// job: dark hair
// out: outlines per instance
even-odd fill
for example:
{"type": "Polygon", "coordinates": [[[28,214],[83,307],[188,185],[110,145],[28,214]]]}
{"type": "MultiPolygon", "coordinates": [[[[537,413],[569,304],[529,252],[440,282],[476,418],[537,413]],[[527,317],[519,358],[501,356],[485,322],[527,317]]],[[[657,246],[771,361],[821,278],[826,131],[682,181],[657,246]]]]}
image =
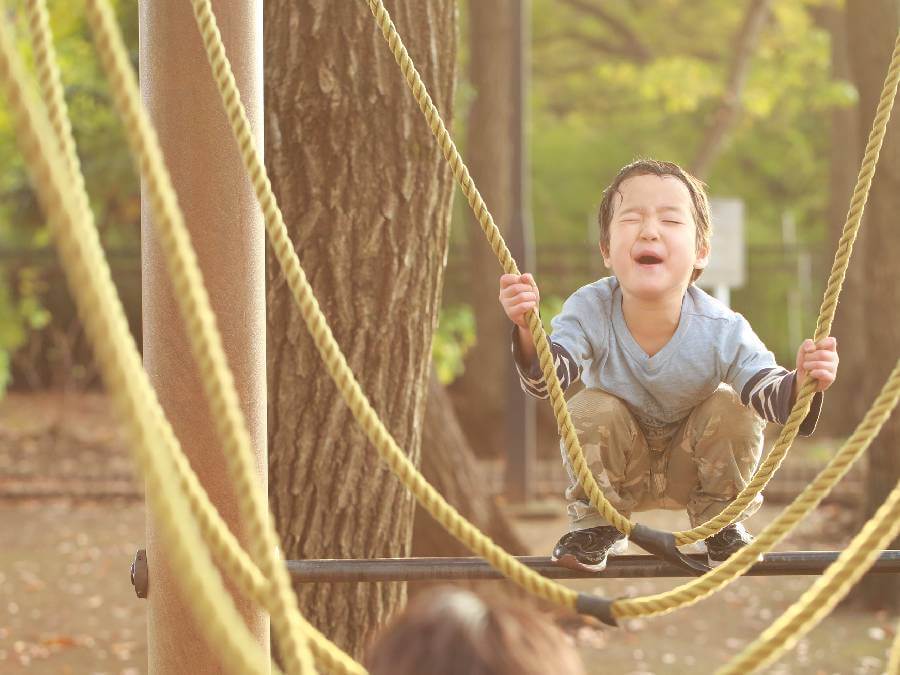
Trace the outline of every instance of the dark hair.
{"type": "MultiPolygon", "coordinates": [[[[650,159],[639,159],[622,168],[615,177],[610,185],[604,190],[599,210],[598,218],[600,230],[600,243],[604,251],[608,250],[610,241],[610,226],[615,208],[614,199],[616,195],[621,196],[619,189],[622,183],[629,178],[644,175],[654,175],[659,177],[672,176],[681,181],[687,188],[692,200],[692,212],[696,225],[697,252],[704,248],[709,249],[712,228],[709,205],[704,183],[675,163],[650,159]]],[[[694,269],[691,280],[695,281],[702,273],[702,269],[694,269]]]]}
{"type": "Polygon", "coordinates": [[[368,653],[366,665],[371,675],[546,675],[584,675],[583,667],[571,640],[554,624],[535,609],[507,598],[487,599],[469,591],[444,589],[424,593],[413,600],[405,612],[394,620],[378,638],[368,653]]]}

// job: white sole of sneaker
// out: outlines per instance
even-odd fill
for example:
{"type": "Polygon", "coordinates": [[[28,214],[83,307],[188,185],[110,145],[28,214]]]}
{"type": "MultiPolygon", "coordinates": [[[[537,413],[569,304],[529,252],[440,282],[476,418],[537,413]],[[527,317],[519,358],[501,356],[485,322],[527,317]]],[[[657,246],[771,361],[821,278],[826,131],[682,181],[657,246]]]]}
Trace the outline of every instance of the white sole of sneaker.
{"type": "Polygon", "coordinates": [[[574,555],[566,554],[557,559],[551,555],[551,561],[558,566],[577,571],[583,571],[595,573],[604,571],[607,565],[607,559],[605,558],[597,564],[591,565],[581,563],[574,555]]]}
{"type": "Polygon", "coordinates": [[[585,564],[581,562],[573,555],[567,554],[557,559],[555,556],[551,555],[551,561],[557,565],[574,571],[601,572],[606,569],[608,557],[622,555],[627,551],[628,545],[628,538],[626,537],[613,544],[608,553],[606,558],[596,564],[592,565],[585,564]]]}
{"type": "Polygon", "coordinates": [[[623,555],[627,552],[629,542],[628,537],[624,537],[624,538],[614,543],[610,550],[609,554],[614,556],[623,555]]]}

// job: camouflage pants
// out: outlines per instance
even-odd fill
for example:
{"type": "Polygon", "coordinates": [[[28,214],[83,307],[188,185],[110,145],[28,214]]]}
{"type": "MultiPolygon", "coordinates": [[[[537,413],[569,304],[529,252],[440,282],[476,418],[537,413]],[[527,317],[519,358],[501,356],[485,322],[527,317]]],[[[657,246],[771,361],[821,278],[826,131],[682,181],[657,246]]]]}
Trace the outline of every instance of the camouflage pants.
{"type": "MultiPolygon", "coordinates": [[[[597,389],[586,389],[569,400],[571,416],[588,465],[604,495],[619,512],[628,517],[634,512],[655,509],[686,509],[692,528],[720,514],[749,481],[759,462],[762,450],[765,421],[741,403],[736,393],[728,386],[721,386],[713,395],[695,407],[686,419],[657,434],[650,441],[625,403],[617,397],[597,389]]],[[[571,482],[566,491],[571,530],[609,524],[589,503],[572,470],[563,443],[560,450],[571,482]]],[[[757,511],[763,501],[759,494],[738,519],[743,520],[757,511]]]]}

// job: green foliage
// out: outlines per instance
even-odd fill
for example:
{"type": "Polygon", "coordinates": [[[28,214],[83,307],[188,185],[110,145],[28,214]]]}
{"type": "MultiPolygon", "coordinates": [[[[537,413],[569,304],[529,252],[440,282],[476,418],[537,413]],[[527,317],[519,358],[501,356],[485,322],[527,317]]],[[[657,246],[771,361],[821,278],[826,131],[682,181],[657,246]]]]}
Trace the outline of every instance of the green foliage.
{"type": "Polygon", "coordinates": [[[541,297],[540,310],[541,318],[545,330],[548,334],[551,330],[551,322],[561,311],[566,298],[564,297],[551,295],[546,297],[541,297]]]}
{"type": "MultiPolygon", "coordinates": [[[[605,10],[628,28],[641,50],[623,57],[601,51],[627,42],[621,31],[569,2],[536,0],[534,4],[534,58],[532,139],[536,234],[538,241],[583,240],[585,223],[591,220],[602,188],[622,165],[640,154],[668,158],[689,166],[725,91],[734,43],[746,4],[711,2],[604,3],[605,10]]],[[[809,241],[821,240],[827,181],[827,134],[830,111],[837,105],[853,103],[853,92],[846,82],[833,82],[830,76],[830,41],[827,32],[815,25],[808,2],[774,3],[774,15],[762,32],[742,98],[743,112],[708,180],[711,194],[743,197],[748,205],[750,242],[771,242],[780,231],[781,213],[791,208],[809,241]]]]}
{"type": "MultiPolygon", "coordinates": [[[[94,51],[82,4],[57,1],[49,3],[51,26],[82,170],[102,240],[107,247],[138,249],[140,236],[139,222],[140,206],[139,183],[131,163],[121,126],[112,105],[109,90],[94,51]]],[[[10,111],[0,102],[0,253],[6,254],[0,261],[11,261],[9,253],[45,249],[51,245],[50,232],[30,183],[11,124],[10,111]]],[[[10,353],[24,341],[28,332],[42,329],[52,319],[42,303],[46,293],[58,291],[41,285],[42,271],[36,267],[22,268],[15,260],[0,267],[0,393],[7,385],[10,353]]],[[[6,11],[18,38],[21,54],[33,71],[33,63],[23,0],[14,0],[6,11]]],[[[113,2],[133,61],[137,64],[137,7],[132,3],[113,2]]]]}
{"type": "Polygon", "coordinates": [[[439,324],[433,338],[432,347],[432,358],[439,380],[445,384],[451,382],[463,372],[463,361],[467,352],[475,343],[475,321],[471,307],[467,305],[444,306],[440,312],[439,324]]]}
{"type": "MultiPolygon", "coordinates": [[[[467,353],[475,344],[476,338],[474,313],[468,304],[458,304],[441,307],[438,327],[433,337],[432,350],[433,365],[442,384],[448,384],[461,375],[464,369],[464,360],[467,353]]],[[[549,334],[551,321],[561,310],[565,299],[556,295],[541,299],[541,317],[545,329],[549,334]]]]}

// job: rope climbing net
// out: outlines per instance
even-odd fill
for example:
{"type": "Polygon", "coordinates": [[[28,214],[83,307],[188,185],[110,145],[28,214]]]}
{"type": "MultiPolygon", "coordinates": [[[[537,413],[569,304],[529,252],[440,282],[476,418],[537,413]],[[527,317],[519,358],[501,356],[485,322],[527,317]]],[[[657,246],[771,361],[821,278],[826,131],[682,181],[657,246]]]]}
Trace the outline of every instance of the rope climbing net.
{"type": "MultiPolygon", "coordinates": [[[[147,482],[147,499],[180,576],[181,591],[189,598],[207,640],[223,649],[224,662],[236,672],[269,672],[269,658],[254,641],[225,589],[217,562],[242,592],[269,612],[287,673],[365,673],[364,668],[326,639],[299,612],[264,495],[256,483],[250,438],[199,268],[154,129],[147,118],[121,36],[106,0],[86,0],[87,17],[133,154],[144,179],[166,264],[216,427],[249,543],[245,552],[217,512],[189,464],[152,388],[128,329],[100,242],[78,161],[50,32],[45,0],[27,0],[27,9],[41,101],[27,87],[28,79],[9,29],[0,22],[0,76],[32,180],[50,221],[56,246],[105,382],[132,437],[135,462],[147,482]]],[[[258,152],[209,0],[191,0],[195,17],[223,104],[264,217],[266,229],[285,278],[322,360],[357,422],[386,463],[426,510],[462,543],[526,591],[559,605],[612,619],[663,614],[700,601],[739,577],[813,509],[867,448],[900,399],[900,362],[852,436],[800,496],[748,546],[721,566],[664,594],[612,601],[577,593],[528,569],[461,516],[421,475],[375,413],[336,343],[298,259],[258,152]]],[[[852,543],[795,606],[721,672],[746,672],[770,662],[825,616],[874,561],[879,551],[900,531],[900,485],[852,543]]],[[[381,1],[365,0],[504,272],[518,274],[518,269],[381,1]]],[[[900,79],[900,41],[898,37],[814,334],[816,342],[829,332],[900,79]]],[[[575,472],[594,506],[622,532],[631,533],[636,527],[606,500],[586,465],[551,358],[546,334],[536,313],[527,317],[560,431],[575,472]]],[[[775,446],[736,501],[719,516],[689,531],[672,533],[677,545],[705,539],[733,521],[762,489],[781,464],[809,408],[815,385],[806,383],[775,446]]],[[[895,646],[892,662],[900,660],[895,646]]]]}

